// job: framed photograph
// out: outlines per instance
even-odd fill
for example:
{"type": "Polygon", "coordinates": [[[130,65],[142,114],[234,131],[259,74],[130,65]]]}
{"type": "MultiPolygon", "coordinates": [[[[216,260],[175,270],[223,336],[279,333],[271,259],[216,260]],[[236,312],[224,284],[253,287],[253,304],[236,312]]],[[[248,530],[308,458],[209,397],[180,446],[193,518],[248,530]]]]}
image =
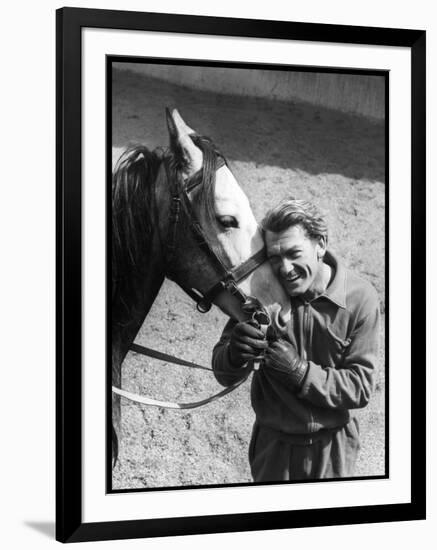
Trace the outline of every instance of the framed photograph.
{"type": "Polygon", "coordinates": [[[57,541],[69,542],[425,519],[425,75],[425,31],[66,8],[57,13],[57,541]]]}

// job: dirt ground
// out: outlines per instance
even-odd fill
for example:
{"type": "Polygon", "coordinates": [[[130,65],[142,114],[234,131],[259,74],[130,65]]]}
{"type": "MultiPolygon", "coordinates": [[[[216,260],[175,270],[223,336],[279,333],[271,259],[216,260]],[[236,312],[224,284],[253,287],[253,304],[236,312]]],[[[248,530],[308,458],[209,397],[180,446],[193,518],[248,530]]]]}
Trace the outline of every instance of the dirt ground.
{"type": "MultiPolygon", "coordinates": [[[[372,282],[380,295],[382,314],[385,310],[385,135],[383,123],[301,103],[290,103],[228,96],[196,91],[125,71],[113,71],[113,159],[117,158],[124,147],[130,143],[142,143],[151,148],[168,143],[164,107],[177,107],[188,124],[200,133],[211,137],[226,157],[238,181],[248,196],[257,220],[282,197],[291,195],[315,202],[326,215],[330,232],[330,247],[353,269],[372,282]]],[[[176,411],[140,406],[122,399],[122,442],[119,462],[113,473],[113,488],[118,489],[247,483],[251,481],[247,453],[254,416],[250,403],[250,383],[246,383],[234,392],[218,401],[193,411],[176,411]]],[[[137,338],[138,343],[208,366],[213,348],[226,321],[225,316],[215,308],[205,316],[198,313],[190,299],[171,282],[166,280],[137,338]]],[[[123,366],[122,386],[126,389],[162,399],[182,401],[198,400],[222,389],[210,373],[174,366],[130,352],[123,366]]],[[[385,335],[381,332],[381,355],[375,392],[368,407],[358,413],[361,428],[362,446],[356,474],[360,476],[384,475],[385,471],[385,335]]]]}

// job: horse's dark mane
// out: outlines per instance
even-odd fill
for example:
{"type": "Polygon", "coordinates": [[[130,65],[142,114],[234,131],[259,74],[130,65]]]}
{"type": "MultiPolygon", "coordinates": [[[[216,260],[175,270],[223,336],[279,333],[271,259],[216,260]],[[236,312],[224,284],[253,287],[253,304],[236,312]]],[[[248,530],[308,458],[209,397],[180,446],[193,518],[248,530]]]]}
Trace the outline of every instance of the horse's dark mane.
{"type": "Polygon", "coordinates": [[[153,207],[153,187],[162,159],[162,154],[159,150],[151,151],[144,146],[130,146],[120,157],[113,173],[112,184],[112,297],[113,315],[120,320],[129,317],[131,305],[134,301],[139,284],[139,278],[144,275],[147,262],[141,261],[150,256],[151,237],[153,229],[154,218],[153,207]]]}
{"type": "MultiPolygon", "coordinates": [[[[155,207],[154,186],[163,159],[169,159],[169,177],[176,178],[183,167],[183,157],[163,149],[149,150],[145,145],[130,146],[120,157],[113,172],[112,185],[112,309],[113,321],[125,323],[132,319],[133,309],[141,304],[139,297],[142,287],[142,282],[150,266],[151,247],[153,231],[157,224],[157,213],[155,207]]],[[[207,223],[216,224],[214,203],[215,177],[211,177],[210,170],[201,170],[195,177],[203,178],[203,182],[194,198],[196,202],[205,214],[207,223]]],[[[205,137],[194,135],[192,140],[204,153],[204,160],[214,158],[220,154],[215,148],[211,140],[205,137]]]]}

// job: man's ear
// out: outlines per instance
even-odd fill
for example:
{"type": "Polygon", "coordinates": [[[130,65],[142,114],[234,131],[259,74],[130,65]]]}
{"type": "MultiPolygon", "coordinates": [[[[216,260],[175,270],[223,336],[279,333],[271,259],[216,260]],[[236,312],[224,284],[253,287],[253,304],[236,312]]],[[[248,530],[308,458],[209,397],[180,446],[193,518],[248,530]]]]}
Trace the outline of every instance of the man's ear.
{"type": "Polygon", "coordinates": [[[327,237],[325,236],[320,236],[317,243],[317,256],[319,260],[323,258],[326,252],[327,246],[327,237]]]}

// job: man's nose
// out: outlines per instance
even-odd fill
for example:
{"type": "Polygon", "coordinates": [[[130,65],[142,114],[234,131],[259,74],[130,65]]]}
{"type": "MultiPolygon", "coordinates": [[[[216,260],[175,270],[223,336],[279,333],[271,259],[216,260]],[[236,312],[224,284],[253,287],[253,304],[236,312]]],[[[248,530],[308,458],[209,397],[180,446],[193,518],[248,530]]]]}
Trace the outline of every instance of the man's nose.
{"type": "Polygon", "coordinates": [[[287,276],[288,274],[294,270],[294,265],[292,261],[290,259],[286,258],[282,258],[281,261],[280,270],[280,274],[283,276],[287,276]]]}

